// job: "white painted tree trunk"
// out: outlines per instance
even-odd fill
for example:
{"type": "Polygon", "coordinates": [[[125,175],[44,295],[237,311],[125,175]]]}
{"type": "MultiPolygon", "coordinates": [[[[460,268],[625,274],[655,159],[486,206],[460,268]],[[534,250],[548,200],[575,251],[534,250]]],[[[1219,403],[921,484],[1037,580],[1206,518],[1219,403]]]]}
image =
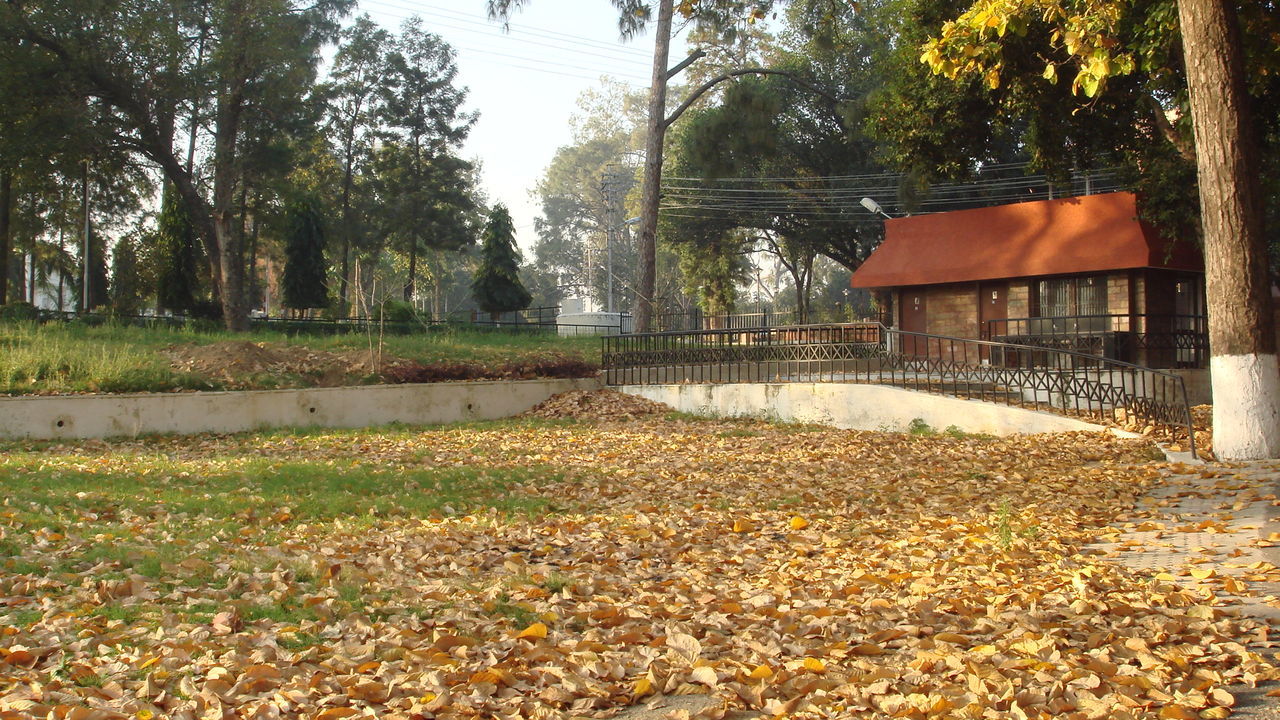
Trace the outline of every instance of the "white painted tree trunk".
{"type": "Polygon", "coordinates": [[[1280,447],[1280,367],[1275,354],[1255,355],[1216,356],[1211,358],[1210,367],[1213,390],[1213,404],[1214,452],[1220,459],[1255,459],[1276,457],[1280,447]]]}
{"type": "Polygon", "coordinates": [[[1194,131],[1204,246],[1214,408],[1214,452],[1222,459],[1256,459],[1280,457],[1280,373],[1277,367],[1275,331],[1267,269],[1256,133],[1245,83],[1239,28],[1233,0],[1179,0],[1178,4],[1194,131]]]}

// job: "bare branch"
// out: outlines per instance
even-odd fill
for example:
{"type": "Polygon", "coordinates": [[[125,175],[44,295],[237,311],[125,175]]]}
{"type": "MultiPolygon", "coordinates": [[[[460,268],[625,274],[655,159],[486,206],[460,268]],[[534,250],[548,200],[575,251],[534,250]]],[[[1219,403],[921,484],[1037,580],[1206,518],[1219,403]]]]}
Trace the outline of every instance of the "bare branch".
{"type": "Polygon", "coordinates": [[[695,102],[703,95],[718,84],[732,78],[747,75],[775,75],[785,77],[794,83],[823,97],[834,103],[838,102],[839,98],[792,73],[787,71],[767,68],[745,68],[727,72],[708,81],[690,93],[683,103],[664,119],[663,124],[664,128],[669,127],[695,102]]]}

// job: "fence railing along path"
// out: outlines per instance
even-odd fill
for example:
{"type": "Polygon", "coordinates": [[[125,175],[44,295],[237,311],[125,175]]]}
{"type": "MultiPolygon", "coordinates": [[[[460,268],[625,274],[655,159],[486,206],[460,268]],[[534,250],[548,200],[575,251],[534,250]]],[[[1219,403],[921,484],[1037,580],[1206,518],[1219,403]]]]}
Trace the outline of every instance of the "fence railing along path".
{"type": "Polygon", "coordinates": [[[1194,428],[1184,381],[1179,375],[1082,352],[901,331],[873,323],[842,324],[617,335],[602,338],[602,368],[608,385],[640,385],[706,383],[838,382],[887,385],[906,389],[1039,410],[1047,410],[1097,421],[1121,420],[1165,426],[1176,436],[1185,434],[1188,445],[1194,449],[1194,428]]]}

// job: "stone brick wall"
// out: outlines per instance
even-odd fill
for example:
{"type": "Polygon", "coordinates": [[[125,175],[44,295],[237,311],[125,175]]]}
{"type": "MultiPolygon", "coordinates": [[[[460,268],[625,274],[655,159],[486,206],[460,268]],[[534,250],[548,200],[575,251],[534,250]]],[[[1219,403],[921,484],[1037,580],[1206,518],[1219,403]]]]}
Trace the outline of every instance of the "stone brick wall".
{"type": "Polygon", "coordinates": [[[1129,272],[1111,272],[1107,277],[1107,313],[1112,314],[1128,314],[1130,310],[1130,279],[1129,272]]]}
{"type": "Polygon", "coordinates": [[[1031,300],[1034,284],[1033,280],[1022,279],[1010,281],[1007,298],[1007,316],[1011,318],[1023,318],[1032,316],[1031,300]]]}
{"type": "Polygon", "coordinates": [[[928,333],[933,334],[969,338],[979,338],[978,319],[977,292],[974,283],[965,284],[943,285],[929,288],[926,295],[928,333]]]}

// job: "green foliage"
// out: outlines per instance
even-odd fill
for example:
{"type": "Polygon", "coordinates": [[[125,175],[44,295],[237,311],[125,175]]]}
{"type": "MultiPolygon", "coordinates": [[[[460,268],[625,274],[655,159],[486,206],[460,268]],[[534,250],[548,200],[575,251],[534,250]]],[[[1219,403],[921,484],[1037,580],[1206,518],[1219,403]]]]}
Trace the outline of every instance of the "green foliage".
{"type": "Polygon", "coordinates": [[[388,299],[378,307],[378,318],[386,322],[397,323],[413,323],[418,321],[418,316],[413,305],[407,302],[388,299]]]}
{"type": "Polygon", "coordinates": [[[96,228],[92,228],[89,234],[89,280],[88,309],[96,309],[108,306],[111,295],[109,279],[107,270],[105,240],[96,228]]]}
{"type": "Polygon", "coordinates": [[[112,252],[112,266],[110,292],[110,304],[112,313],[118,315],[135,315],[141,310],[144,300],[144,290],[136,247],[133,237],[125,236],[118,240],[112,252]]]}
{"type": "Polygon", "coordinates": [[[908,434],[916,436],[927,437],[931,437],[937,435],[937,431],[925,421],[921,418],[913,418],[910,422],[907,429],[908,434]]]}
{"type": "Polygon", "coordinates": [[[700,242],[690,242],[679,245],[680,269],[685,285],[685,292],[697,298],[700,305],[707,314],[716,315],[734,313],[737,295],[737,285],[748,282],[750,277],[750,265],[742,249],[740,237],[727,234],[722,237],[700,242]]]}
{"type": "Polygon", "coordinates": [[[39,319],[39,312],[35,306],[28,302],[24,301],[14,301],[0,306],[0,321],[5,321],[9,322],[18,321],[35,321],[39,319]]]}
{"type": "Polygon", "coordinates": [[[324,251],[325,238],[322,217],[313,199],[300,197],[289,205],[285,249],[285,264],[282,283],[285,306],[293,309],[320,308],[328,305],[324,251]]]}
{"type": "Polygon", "coordinates": [[[195,232],[186,206],[180,201],[171,183],[165,183],[160,212],[157,220],[158,226],[154,241],[156,245],[156,264],[157,268],[156,287],[157,302],[160,308],[179,314],[189,314],[195,309],[198,284],[196,264],[197,256],[195,232]]]}
{"type": "Polygon", "coordinates": [[[491,211],[483,232],[479,266],[476,271],[471,288],[474,297],[481,310],[492,313],[508,312],[527,308],[531,300],[531,295],[524,287],[518,275],[520,255],[515,243],[514,229],[510,215],[504,206],[498,205],[491,211]]]}

